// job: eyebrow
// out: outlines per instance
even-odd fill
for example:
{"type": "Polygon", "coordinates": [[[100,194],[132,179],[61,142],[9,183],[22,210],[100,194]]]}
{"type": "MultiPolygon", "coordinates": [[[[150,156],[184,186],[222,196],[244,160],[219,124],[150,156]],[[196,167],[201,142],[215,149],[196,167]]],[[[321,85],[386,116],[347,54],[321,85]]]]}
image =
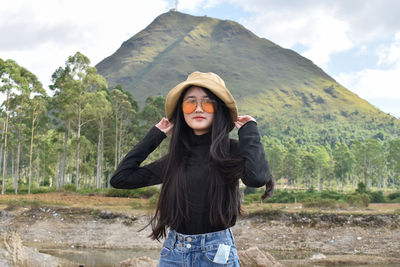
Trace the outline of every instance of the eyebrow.
{"type": "MultiPolygon", "coordinates": [[[[196,97],[194,96],[188,96],[184,98],[184,100],[186,99],[190,99],[188,98],[192,99],[196,99],[196,97]]],[[[199,98],[201,99],[210,99],[210,97],[208,96],[204,96],[204,97],[199,98]]]]}

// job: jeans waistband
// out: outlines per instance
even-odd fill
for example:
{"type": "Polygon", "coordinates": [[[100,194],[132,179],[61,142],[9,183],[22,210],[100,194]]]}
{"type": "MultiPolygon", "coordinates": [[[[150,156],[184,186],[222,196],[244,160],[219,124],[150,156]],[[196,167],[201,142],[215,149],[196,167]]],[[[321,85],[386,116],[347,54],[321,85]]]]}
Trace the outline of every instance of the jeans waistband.
{"type": "Polygon", "coordinates": [[[200,249],[204,251],[209,243],[210,241],[218,239],[219,240],[230,240],[232,243],[229,245],[233,245],[234,241],[232,230],[228,227],[227,229],[215,232],[200,234],[192,235],[188,235],[179,233],[174,230],[170,230],[167,237],[164,242],[164,246],[170,249],[176,248],[180,250],[196,250],[200,249]]]}

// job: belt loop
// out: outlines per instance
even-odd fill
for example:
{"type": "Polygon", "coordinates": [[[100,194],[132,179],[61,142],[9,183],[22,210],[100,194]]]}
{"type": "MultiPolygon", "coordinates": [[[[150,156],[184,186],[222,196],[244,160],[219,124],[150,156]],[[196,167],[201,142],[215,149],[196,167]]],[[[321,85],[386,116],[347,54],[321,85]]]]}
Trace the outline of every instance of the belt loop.
{"type": "Polygon", "coordinates": [[[178,238],[177,233],[174,229],[173,231],[175,232],[173,232],[174,234],[172,248],[175,248],[176,243],[178,238]]]}
{"type": "Polygon", "coordinates": [[[202,235],[201,236],[201,248],[202,252],[205,252],[206,251],[205,240],[206,242],[205,238],[206,240],[206,235],[204,234],[202,235]]]}
{"type": "Polygon", "coordinates": [[[232,239],[233,243],[235,242],[233,233],[231,229],[232,228],[229,228],[229,232],[232,239]]]}

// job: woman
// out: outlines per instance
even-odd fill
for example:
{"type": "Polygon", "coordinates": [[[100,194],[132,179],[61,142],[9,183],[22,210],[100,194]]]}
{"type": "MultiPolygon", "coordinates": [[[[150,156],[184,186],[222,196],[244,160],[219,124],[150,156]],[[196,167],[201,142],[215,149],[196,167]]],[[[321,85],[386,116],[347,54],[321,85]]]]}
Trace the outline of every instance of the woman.
{"type": "Polygon", "coordinates": [[[259,187],[266,185],[266,192],[263,197],[272,195],[274,185],[254,118],[247,116],[238,116],[235,101],[220,77],[213,73],[194,72],[188,76],[187,80],[179,84],[170,91],[166,99],[166,114],[168,119],[164,118],[127,154],[118,167],[111,180],[111,186],[118,188],[136,188],[163,183],[155,214],[151,221],[152,229],[151,237],[158,240],[166,236],[160,256],[159,266],[239,266],[239,260],[231,229],[240,210],[239,177],[246,186],[259,187]],[[172,134],[168,154],[159,160],[139,168],[140,163],[170,134],[172,134]],[[229,133],[236,125],[238,129],[239,141],[229,139],[229,133]]]}

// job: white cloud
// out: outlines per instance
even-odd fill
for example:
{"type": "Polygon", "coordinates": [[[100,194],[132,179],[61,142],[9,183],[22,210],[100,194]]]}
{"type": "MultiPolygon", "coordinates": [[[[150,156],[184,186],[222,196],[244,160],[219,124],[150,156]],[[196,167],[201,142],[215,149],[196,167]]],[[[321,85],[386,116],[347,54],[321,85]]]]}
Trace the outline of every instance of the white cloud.
{"type": "Polygon", "coordinates": [[[387,98],[396,99],[400,100],[400,90],[399,86],[400,82],[400,66],[396,66],[395,68],[389,70],[371,69],[366,69],[359,72],[349,73],[343,73],[334,78],[337,80],[337,81],[347,88],[366,99],[379,98],[387,98]]]}
{"type": "Polygon", "coordinates": [[[358,72],[350,73],[343,73],[334,78],[345,87],[385,112],[396,116],[400,119],[400,90],[399,86],[400,82],[400,64],[397,64],[396,66],[388,70],[372,69],[366,69],[358,72]]]}
{"type": "Polygon", "coordinates": [[[178,10],[184,10],[187,12],[194,12],[199,8],[202,6],[204,6],[205,2],[204,0],[179,0],[178,3],[178,10]]]}
{"type": "Polygon", "coordinates": [[[103,0],[96,1],[92,0],[85,1],[75,0],[41,0],[40,2],[24,0],[3,0],[0,8],[0,57],[4,59],[12,58],[38,76],[45,85],[49,84],[50,77],[56,68],[63,66],[68,57],[78,51],[89,57],[93,65],[97,63],[117,50],[123,42],[147,26],[157,16],[171,8],[170,4],[165,0],[130,1],[122,0],[107,1],[103,0]]]}
{"type": "Polygon", "coordinates": [[[363,56],[363,55],[365,56],[368,50],[368,47],[365,45],[361,45],[360,50],[356,52],[357,56],[363,56]]]}
{"type": "Polygon", "coordinates": [[[378,65],[390,65],[395,64],[400,65],[400,31],[395,34],[394,42],[389,46],[382,46],[380,51],[378,51],[379,61],[378,60],[378,65]]]}
{"type": "Polygon", "coordinates": [[[399,108],[400,106],[400,90],[399,86],[400,82],[400,32],[395,33],[393,43],[381,47],[381,48],[377,53],[379,57],[378,66],[386,65],[388,67],[384,69],[375,68],[375,69],[368,68],[358,72],[348,73],[343,73],[335,77],[337,81],[360,96],[367,99],[380,99],[384,98],[391,99],[395,99],[399,100],[399,108]]]}
{"type": "Polygon", "coordinates": [[[216,4],[231,3],[251,14],[251,18],[243,18],[240,22],[258,35],[266,38],[286,48],[292,48],[299,45],[305,49],[302,55],[307,57],[321,67],[325,67],[335,53],[343,52],[370,42],[378,41],[389,36],[396,30],[400,28],[400,21],[397,16],[400,8],[400,1],[392,0],[351,0],[324,1],[316,0],[294,1],[266,0],[207,0],[216,4]]]}
{"type": "Polygon", "coordinates": [[[262,14],[259,14],[251,18],[245,24],[257,34],[266,38],[286,48],[291,48],[299,44],[306,48],[302,55],[308,58],[318,65],[324,67],[329,61],[332,54],[352,48],[354,44],[348,36],[349,26],[345,21],[338,20],[331,11],[323,8],[314,8],[306,11],[306,16],[301,12],[296,13],[292,10],[277,12],[273,10],[262,14]]]}

